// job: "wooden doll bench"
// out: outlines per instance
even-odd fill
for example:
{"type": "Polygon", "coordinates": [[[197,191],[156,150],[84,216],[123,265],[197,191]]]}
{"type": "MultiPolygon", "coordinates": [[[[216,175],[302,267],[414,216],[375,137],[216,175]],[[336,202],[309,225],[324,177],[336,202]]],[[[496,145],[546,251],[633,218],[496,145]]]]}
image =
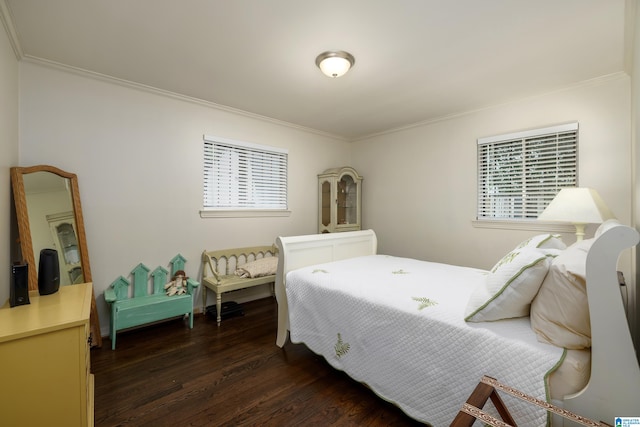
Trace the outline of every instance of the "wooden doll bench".
{"type": "MultiPolygon", "coordinates": [[[[200,284],[196,281],[188,278],[186,282],[186,293],[170,296],[165,293],[165,286],[168,282],[168,271],[161,267],[157,267],[150,275],[153,279],[153,293],[148,293],[149,283],[149,269],[141,263],[136,266],[132,272],[133,293],[129,297],[129,282],[122,276],[115,280],[105,291],[105,300],[111,306],[110,337],[113,351],[115,348],[117,331],[179,316],[189,315],[189,326],[193,329],[194,297],[194,289],[200,284]]],[[[185,259],[179,254],[170,261],[171,266],[171,274],[169,278],[173,278],[178,271],[184,271],[185,259]]]]}

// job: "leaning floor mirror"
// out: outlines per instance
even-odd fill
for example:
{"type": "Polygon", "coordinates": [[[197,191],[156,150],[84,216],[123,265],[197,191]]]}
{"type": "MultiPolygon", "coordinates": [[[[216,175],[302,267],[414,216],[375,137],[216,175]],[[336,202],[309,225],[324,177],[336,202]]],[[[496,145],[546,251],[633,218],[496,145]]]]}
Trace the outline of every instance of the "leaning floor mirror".
{"type": "MultiPolygon", "coordinates": [[[[38,258],[42,249],[55,249],[58,253],[60,286],[70,285],[92,281],[77,175],[47,165],[28,167],[12,167],[10,172],[22,261],[28,264],[28,276],[29,290],[38,290],[38,258]]],[[[91,345],[100,347],[102,343],[99,322],[94,294],[92,299],[90,320],[91,330],[91,345]]]]}

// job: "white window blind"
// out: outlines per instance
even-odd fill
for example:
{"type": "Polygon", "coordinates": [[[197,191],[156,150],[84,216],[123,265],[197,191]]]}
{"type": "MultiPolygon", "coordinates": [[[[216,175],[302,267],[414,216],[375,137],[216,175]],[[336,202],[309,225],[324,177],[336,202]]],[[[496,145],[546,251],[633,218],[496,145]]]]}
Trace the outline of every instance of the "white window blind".
{"type": "Polygon", "coordinates": [[[285,150],[215,137],[204,136],[204,209],[260,210],[287,210],[287,170],[288,152],[285,150]]]}
{"type": "Polygon", "coordinates": [[[555,196],[561,188],[577,186],[577,159],[578,123],[563,125],[510,134],[478,139],[478,188],[477,219],[511,219],[524,220],[537,218],[555,196]]]}

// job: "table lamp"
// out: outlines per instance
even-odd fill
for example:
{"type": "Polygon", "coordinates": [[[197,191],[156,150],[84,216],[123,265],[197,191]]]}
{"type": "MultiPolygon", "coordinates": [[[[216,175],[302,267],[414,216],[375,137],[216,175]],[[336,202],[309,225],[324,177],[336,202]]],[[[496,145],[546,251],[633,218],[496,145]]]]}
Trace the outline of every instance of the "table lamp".
{"type": "Polygon", "coordinates": [[[576,228],[576,238],[578,242],[584,239],[584,231],[586,224],[597,223],[601,223],[609,219],[616,218],[606,205],[595,189],[587,188],[571,187],[569,188],[563,188],[550,203],[544,211],[538,216],[538,220],[547,221],[568,222],[573,224],[576,228]]]}

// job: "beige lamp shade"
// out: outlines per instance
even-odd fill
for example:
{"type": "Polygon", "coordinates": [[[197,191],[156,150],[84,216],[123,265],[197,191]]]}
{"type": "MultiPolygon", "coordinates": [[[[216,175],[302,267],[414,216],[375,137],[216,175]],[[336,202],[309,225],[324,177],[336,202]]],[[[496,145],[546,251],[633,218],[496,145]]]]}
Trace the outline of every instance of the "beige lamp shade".
{"type": "Polygon", "coordinates": [[[596,190],[589,188],[572,187],[562,189],[556,196],[542,213],[538,216],[538,220],[556,222],[567,222],[575,224],[577,240],[582,240],[584,236],[584,228],[586,224],[594,223],[598,224],[615,217],[598,194],[596,190]]]}

